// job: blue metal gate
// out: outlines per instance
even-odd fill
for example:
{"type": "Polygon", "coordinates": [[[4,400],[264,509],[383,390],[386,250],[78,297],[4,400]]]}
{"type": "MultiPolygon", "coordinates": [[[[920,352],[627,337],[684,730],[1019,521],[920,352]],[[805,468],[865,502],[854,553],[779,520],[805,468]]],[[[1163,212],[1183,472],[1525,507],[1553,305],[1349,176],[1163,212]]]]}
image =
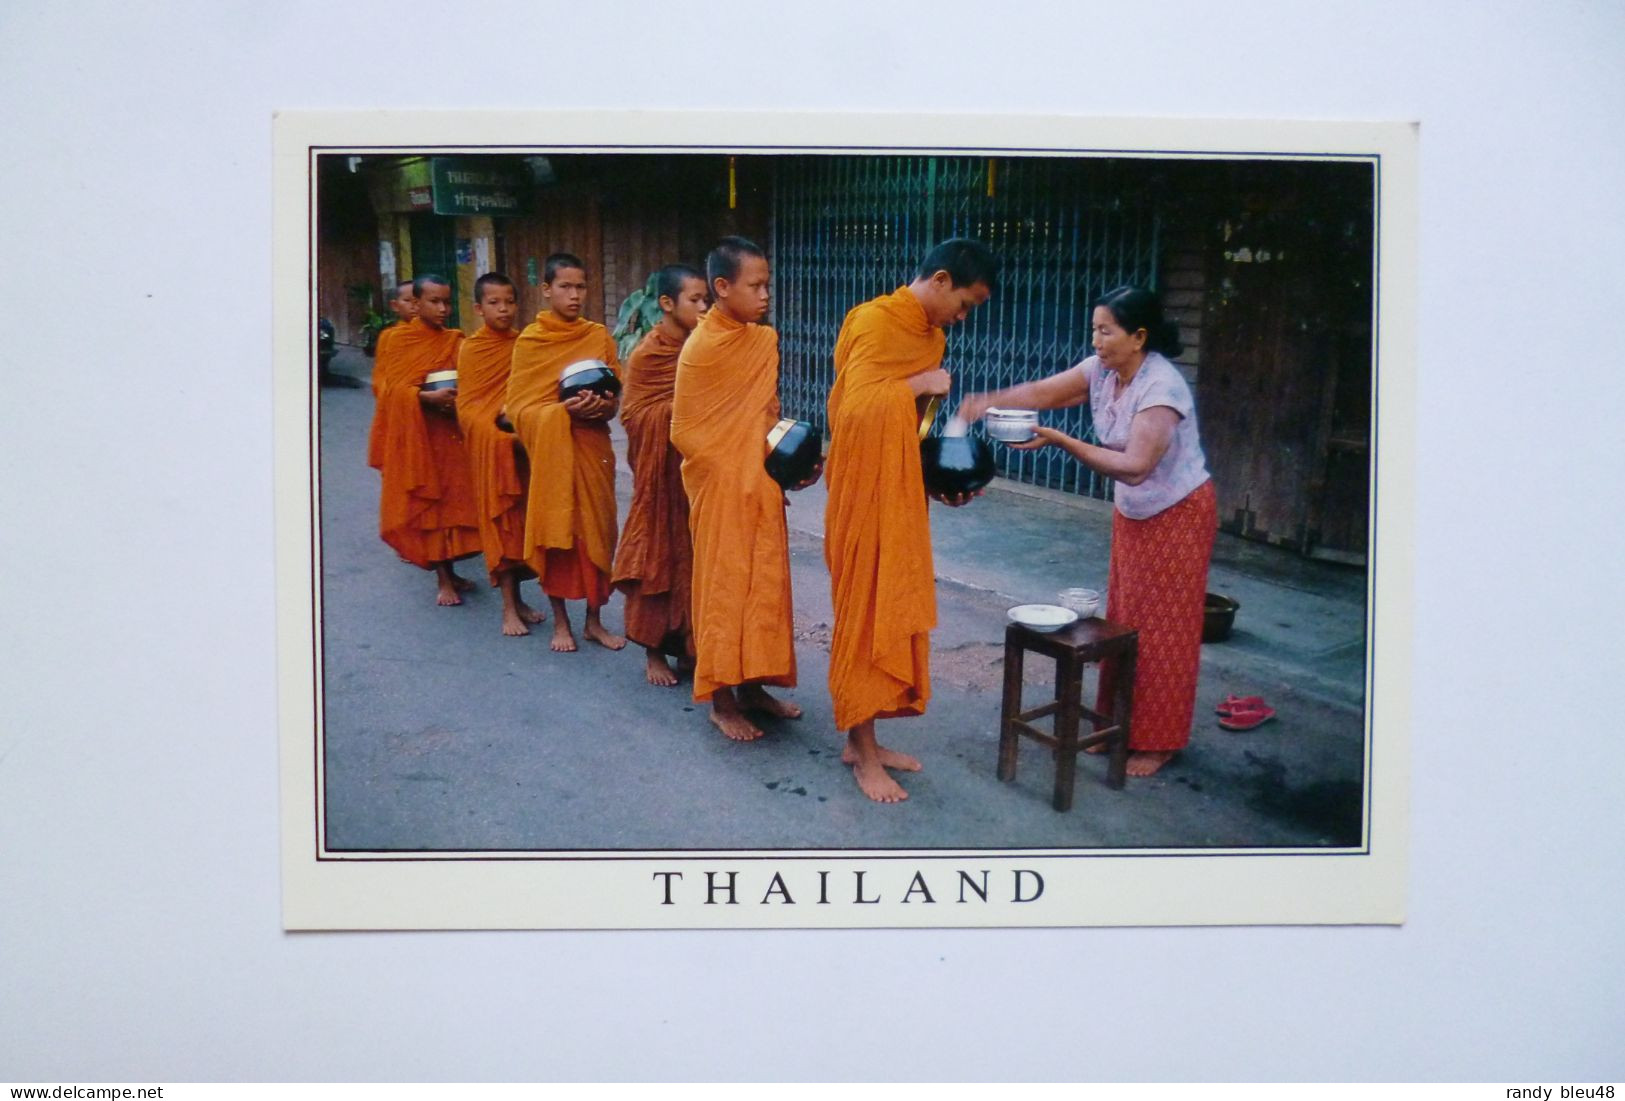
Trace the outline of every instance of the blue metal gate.
{"type": "MultiPolygon", "coordinates": [[[[1096,159],[885,156],[793,156],[776,162],[773,217],[774,323],[781,338],[781,395],[786,412],[827,430],[825,402],[833,381],[832,353],[841,321],[851,307],[904,284],[933,243],[952,236],[970,236],[987,243],[1002,259],[999,289],[991,301],[950,331],[944,365],[955,377],[955,394],[989,390],[1053,373],[1090,355],[1090,303],[1107,289],[1125,283],[1156,286],[1159,221],[1142,179],[1123,163],[1096,159]]],[[[1055,448],[1029,454],[998,447],[1001,473],[1022,481],[1100,498],[1110,498],[1110,484],[1055,448]]],[[[1044,414],[1045,422],[1079,438],[1094,439],[1081,408],[1044,414]]]]}

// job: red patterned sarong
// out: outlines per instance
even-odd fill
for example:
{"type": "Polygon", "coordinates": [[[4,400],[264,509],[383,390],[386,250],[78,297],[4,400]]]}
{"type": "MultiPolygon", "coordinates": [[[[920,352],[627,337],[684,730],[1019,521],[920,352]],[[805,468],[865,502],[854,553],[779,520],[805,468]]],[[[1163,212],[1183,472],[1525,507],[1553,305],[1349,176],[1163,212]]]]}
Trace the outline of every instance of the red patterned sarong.
{"type": "MultiPolygon", "coordinates": [[[[1133,689],[1130,749],[1139,752],[1163,752],[1183,749],[1189,741],[1199,668],[1207,574],[1217,527],[1216,496],[1211,479],[1172,506],[1147,519],[1131,519],[1114,510],[1106,618],[1139,631],[1136,674],[1133,689]]],[[[1102,662],[1097,709],[1109,715],[1116,673],[1114,661],[1102,662]]]]}

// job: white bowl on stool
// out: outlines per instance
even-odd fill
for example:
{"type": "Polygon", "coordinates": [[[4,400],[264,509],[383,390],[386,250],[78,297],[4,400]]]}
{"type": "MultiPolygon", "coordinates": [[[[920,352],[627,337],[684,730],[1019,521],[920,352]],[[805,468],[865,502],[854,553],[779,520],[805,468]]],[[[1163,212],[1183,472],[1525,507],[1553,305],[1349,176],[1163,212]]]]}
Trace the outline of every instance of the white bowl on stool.
{"type": "Polygon", "coordinates": [[[1051,633],[1062,629],[1076,622],[1081,617],[1074,611],[1054,604],[1025,604],[1010,608],[1007,613],[1008,618],[1013,622],[1042,633],[1051,633]]]}

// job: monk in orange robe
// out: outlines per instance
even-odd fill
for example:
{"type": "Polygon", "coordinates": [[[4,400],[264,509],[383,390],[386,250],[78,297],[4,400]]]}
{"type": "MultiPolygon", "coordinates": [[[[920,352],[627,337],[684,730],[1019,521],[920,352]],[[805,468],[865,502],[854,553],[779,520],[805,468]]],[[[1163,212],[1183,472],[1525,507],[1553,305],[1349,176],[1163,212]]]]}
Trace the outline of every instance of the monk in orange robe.
{"type": "Polygon", "coordinates": [[[588,392],[560,402],[559,383],[564,369],[584,360],[599,360],[613,369],[618,367],[615,345],[605,326],[582,318],[587,286],[585,263],[571,254],[557,253],[546,258],[541,288],[546,307],[516,340],[506,395],[507,415],[529,460],[531,474],[522,547],[524,559],[540,579],[554,612],[553,651],[572,652],[577,648],[564,601],[586,600],[585,637],[615,651],[625,646],[625,640],[602,626],[599,609],[608,601],[616,537],[615,462],[607,421],[615,414],[619,400],[588,392]]]}
{"type": "MultiPolygon", "coordinates": [[[[747,742],[763,735],[744,713],[747,709],[782,718],[799,718],[800,707],[767,694],[764,685],[791,687],[796,684],[792,599],[784,493],[764,468],[767,434],[779,418],[777,333],[758,322],[768,309],[770,270],[763,250],[742,237],[725,238],[707,257],[707,274],[715,301],[679,354],[670,438],[683,456],[681,474],[690,503],[690,528],[693,542],[692,625],[696,654],[693,699],[711,702],[710,720],[730,739],[747,742]]],[[[816,481],[822,465],[805,484],[816,481]]]]}
{"type": "Polygon", "coordinates": [[[469,466],[455,417],[456,389],[422,392],[421,387],[430,373],[455,369],[462,331],[443,327],[451,312],[451,286],[437,276],[425,275],[415,281],[418,317],[402,325],[377,356],[372,377],[376,401],[369,447],[369,463],[381,471],[380,536],[406,561],[437,573],[439,605],[457,605],[471,584],[454,573],[452,562],[481,552],[469,466]]]}
{"type": "MultiPolygon", "coordinates": [[[[417,303],[412,281],[408,280],[397,284],[390,292],[388,303],[390,309],[396,316],[397,320],[380,331],[374,343],[374,359],[383,352],[387,343],[386,338],[390,337],[417,316],[417,303]]],[[[377,388],[375,383],[374,390],[376,396],[377,388]]]]}
{"type": "Polygon", "coordinates": [[[477,520],[489,578],[502,594],[502,633],[510,637],[530,634],[528,624],[540,623],[543,615],[519,599],[519,581],[535,575],[524,559],[524,527],[528,469],[516,451],[514,433],[497,428],[496,420],[505,400],[513,350],[518,334],[514,324],[518,313],[514,282],[499,273],[487,273],[475,281],[475,311],[485,324],[462,343],[458,361],[457,418],[467,447],[477,509],[477,520]]]}
{"type": "MultiPolygon", "coordinates": [[[[868,798],[887,804],[908,796],[887,770],[919,771],[921,762],[877,743],[875,720],[923,714],[929,700],[929,632],[937,623],[929,520],[919,450],[921,405],[950,391],[951,378],[941,365],[947,329],[989,298],[997,267],[993,255],[978,242],[957,238],[938,245],[927,255],[910,284],[851,309],[844,320],[834,351],[835,379],[828,402],[830,437],[824,555],[831,575],[834,616],[829,682],[837,728],[848,733],[841,759],[853,767],[858,786],[868,798]]],[[[938,498],[953,506],[967,503],[967,497],[938,498]]]]}
{"type": "Polygon", "coordinates": [[[673,394],[679,351],[707,308],[705,276],[693,268],[678,264],[661,268],[657,287],[662,319],[637,346],[628,359],[620,416],[628,438],[628,460],[633,472],[633,492],[616,557],[612,583],[623,593],[626,636],[646,649],[646,680],[655,686],[675,686],[678,677],[667,661],[667,653],[691,667],[694,651],[689,619],[692,566],[688,502],[681,478],[682,456],[670,442],[673,394]]]}

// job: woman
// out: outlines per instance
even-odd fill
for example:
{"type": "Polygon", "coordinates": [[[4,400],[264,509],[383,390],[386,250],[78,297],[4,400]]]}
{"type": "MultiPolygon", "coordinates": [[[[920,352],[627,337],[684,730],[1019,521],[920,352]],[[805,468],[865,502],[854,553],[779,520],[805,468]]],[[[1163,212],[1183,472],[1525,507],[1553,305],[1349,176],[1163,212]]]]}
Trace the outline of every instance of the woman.
{"type": "MultiPolygon", "coordinates": [[[[1175,326],[1164,319],[1158,296],[1145,289],[1121,286],[1098,299],[1091,318],[1095,355],[1056,375],[994,392],[967,396],[958,412],[967,423],[980,419],[990,406],[1053,410],[1088,402],[1099,445],[1088,444],[1049,427],[1037,427],[1034,440],[1014,446],[1027,451],[1058,445],[1086,466],[1116,481],[1107,618],[1139,630],[1128,775],[1151,776],[1188,743],[1195,698],[1208,565],[1217,528],[1216,498],[1201,449],[1190,388],[1169,359],[1182,351],[1175,326]]],[[[1101,670],[1100,709],[1108,710],[1116,671],[1106,662],[1101,670]]]]}

